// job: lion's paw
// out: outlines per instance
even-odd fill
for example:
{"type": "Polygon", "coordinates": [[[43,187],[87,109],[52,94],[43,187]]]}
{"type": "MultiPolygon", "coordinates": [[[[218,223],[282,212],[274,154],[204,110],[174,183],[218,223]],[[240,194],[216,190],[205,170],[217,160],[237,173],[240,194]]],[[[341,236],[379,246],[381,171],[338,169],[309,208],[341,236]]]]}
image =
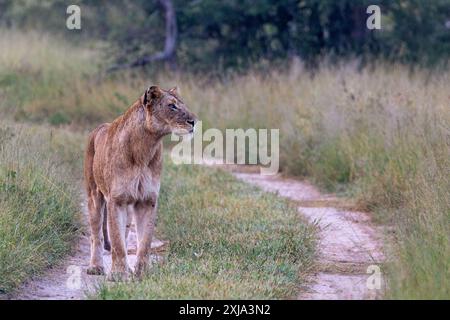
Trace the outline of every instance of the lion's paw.
{"type": "Polygon", "coordinates": [[[103,275],[105,274],[104,269],[102,266],[90,266],[87,270],[87,274],[90,275],[103,275]]]}

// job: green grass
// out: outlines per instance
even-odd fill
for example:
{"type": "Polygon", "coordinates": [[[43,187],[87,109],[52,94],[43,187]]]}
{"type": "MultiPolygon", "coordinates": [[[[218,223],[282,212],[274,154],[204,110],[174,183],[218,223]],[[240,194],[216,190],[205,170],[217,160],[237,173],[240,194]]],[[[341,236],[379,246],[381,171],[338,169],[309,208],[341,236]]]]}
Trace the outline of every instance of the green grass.
{"type": "Polygon", "coordinates": [[[102,299],[246,299],[268,299],[293,298],[298,292],[298,287],[313,261],[315,237],[313,227],[308,227],[300,218],[295,207],[288,202],[240,182],[227,173],[218,170],[194,166],[175,166],[166,161],[160,195],[158,214],[158,232],[159,236],[170,241],[170,246],[164,263],[153,268],[143,282],[123,283],[115,285],[105,284],[100,289],[97,298],[102,299]]]}
{"type": "Polygon", "coordinates": [[[408,194],[408,205],[394,211],[397,217],[395,221],[396,231],[395,237],[397,245],[394,252],[396,259],[392,260],[388,267],[390,287],[389,297],[396,298],[419,299],[450,299],[450,244],[449,240],[450,228],[450,157],[444,152],[434,155],[436,160],[427,162],[422,168],[414,181],[415,185],[410,187],[408,194]]]}
{"type": "Polygon", "coordinates": [[[70,249],[79,229],[78,219],[80,195],[79,186],[72,174],[79,166],[79,157],[80,147],[79,140],[65,132],[37,127],[12,125],[2,122],[0,132],[0,288],[0,293],[10,293],[26,280],[58,262],[70,249]]]}

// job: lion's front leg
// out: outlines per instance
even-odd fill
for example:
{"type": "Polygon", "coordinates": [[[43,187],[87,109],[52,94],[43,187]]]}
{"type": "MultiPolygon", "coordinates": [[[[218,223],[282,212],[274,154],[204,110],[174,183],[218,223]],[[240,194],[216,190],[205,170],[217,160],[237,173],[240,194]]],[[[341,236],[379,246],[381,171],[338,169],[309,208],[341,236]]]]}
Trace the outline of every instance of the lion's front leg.
{"type": "Polygon", "coordinates": [[[111,245],[112,266],[110,274],[108,278],[109,280],[114,281],[126,280],[130,269],[127,262],[126,240],[125,238],[126,234],[127,214],[126,205],[116,202],[113,200],[108,203],[108,229],[111,245]]]}
{"type": "Polygon", "coordinates": [[[155,224],[156,216],[156,197],[152,198],[154,198],[151,200],[139,202],[135,205],[134,216],[137,234],[137,240],[138,244],[137,251],[137,258],[135,268],[135,273],[136,277],[140,278],[145,272],[148,268],[150,255],[151,245],[155,224]]]}

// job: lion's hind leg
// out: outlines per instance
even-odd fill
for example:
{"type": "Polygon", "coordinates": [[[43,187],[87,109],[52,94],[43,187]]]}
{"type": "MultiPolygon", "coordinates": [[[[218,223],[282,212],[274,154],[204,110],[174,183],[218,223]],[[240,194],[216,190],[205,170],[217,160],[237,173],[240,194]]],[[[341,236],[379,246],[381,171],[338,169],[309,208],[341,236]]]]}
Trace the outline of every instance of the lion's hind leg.
{"type": "Polygon", "coordinates": [[[103,215],[106,210],[103,209],[106,207],[104,197],[98,190],[92,190],[88,196],[88,202],[89,216],[91,232],[91,254],[90,263],[88,268],[87,273],[91,275],[104,275],[103,254],[103,235],[102,231],[103,221],[103,215]]]}

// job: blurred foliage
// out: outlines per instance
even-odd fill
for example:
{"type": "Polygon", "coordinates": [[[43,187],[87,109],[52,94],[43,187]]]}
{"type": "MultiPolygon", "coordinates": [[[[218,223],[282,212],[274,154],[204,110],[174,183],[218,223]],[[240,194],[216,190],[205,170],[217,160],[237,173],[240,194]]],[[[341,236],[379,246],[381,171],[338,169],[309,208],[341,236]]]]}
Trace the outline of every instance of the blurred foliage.
{"type": "MultiPolygon", "coordinates": [[[[346,57],[359,57],[364,61],[379,57],[390,60],[414,64],[428,65],[447,60],[450,52],[450,0],[423,1],[419,0],[266,0],[230,0],[226,1],[210,0],[173,0],[177,15],[178,37],[177,57],[180,66],[204,70],[212,67],[243,68],[254,62],[277,62],[296,55],[312,66],[325,56],[332,59],[346,57]],[[373,4],[381,5],[382,30],[370,30],[366,29],[367,7],[373,4]]],[[[164,19],[156,1],[140,0],[97,0],[72,1],[56,0],[35,1],[29,0],[0,0],[0,19],[4,25],[19,28],[42,28],[54,32],[63,33],[65,37],[78,41],[88,38],[106,40],[109,45],[105,62],[129,62],[146,53],[153,53],[162,49],[164,41],[164,19]],[[82,16],[82,30],[73,32],[65,28],[66,9],[69,4],[80,4],[82,16]]]]}

